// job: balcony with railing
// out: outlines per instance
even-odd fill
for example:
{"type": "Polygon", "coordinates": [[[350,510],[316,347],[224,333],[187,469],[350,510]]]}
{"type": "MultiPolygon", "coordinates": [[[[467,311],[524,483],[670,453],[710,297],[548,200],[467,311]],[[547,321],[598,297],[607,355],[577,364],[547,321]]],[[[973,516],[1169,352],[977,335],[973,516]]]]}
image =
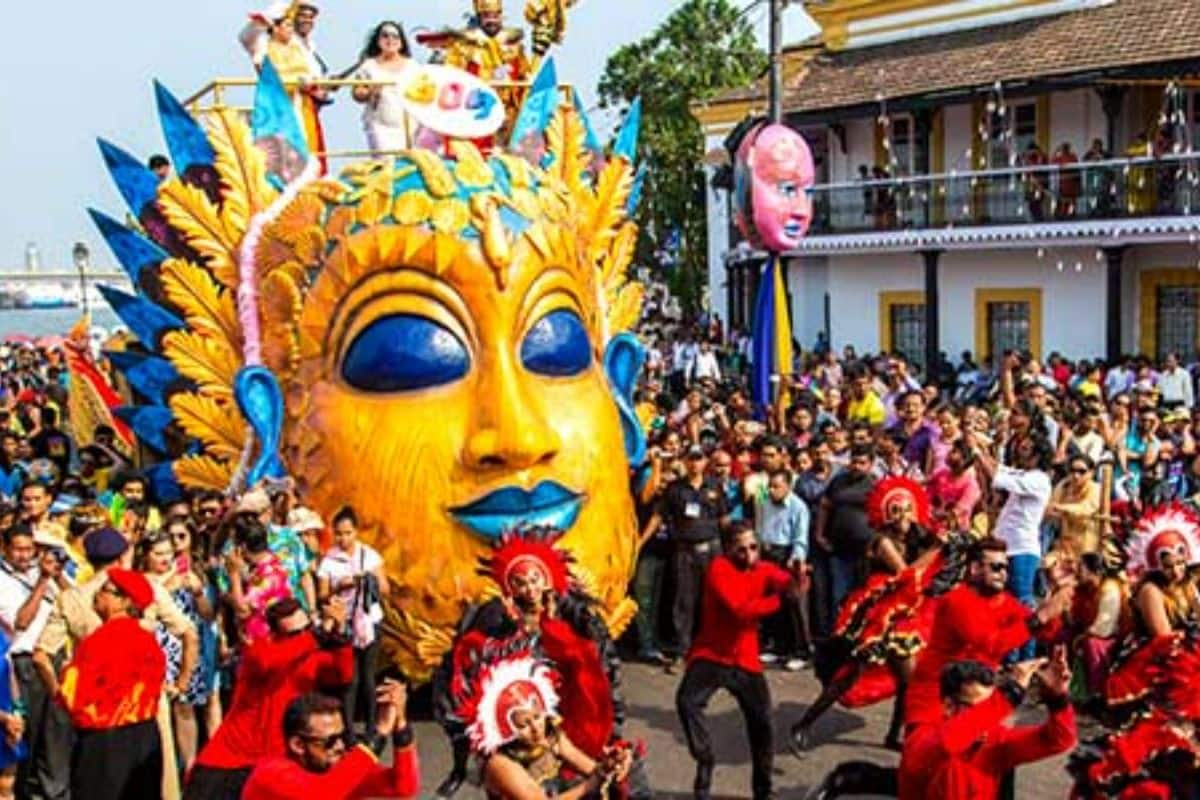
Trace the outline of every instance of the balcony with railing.
{"type": "Polygon", "coordinates": [[[1032,166],[900,177],[890,179],[819,185],[810,190],[815,211],[810,236],[817,236],[975,226],[1006,226],[1042,223],[1117,220],[1144,217],[1176,217],[1200,214],[1200,153],[1183,153],[1152,157],[1123,158],[1064,165],[1032,166]]]}

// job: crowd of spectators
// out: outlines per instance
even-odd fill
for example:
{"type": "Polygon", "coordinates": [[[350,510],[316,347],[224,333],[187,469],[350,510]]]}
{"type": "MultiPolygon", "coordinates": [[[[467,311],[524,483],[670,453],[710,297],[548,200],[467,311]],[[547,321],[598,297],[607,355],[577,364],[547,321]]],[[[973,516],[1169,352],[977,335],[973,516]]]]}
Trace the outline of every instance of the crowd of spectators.
{"type": "Polygon", "coordinates": [[[8,739],[0,751],[0,796],[55,798],[237,797],[258,764],[280,757],[246,797],[286,797],[299,782],[344,787],[348,798],[355,782],[415,796],[415,753],[405,719],[404,687],[390,682],[376,687],[380,600],[388,588],[378,552],[357,539],[355,512],[344,507],[327,523],[303,505],[290,479],[269,481],[238,496],[201,490],[175,502],[159,502],[148,479],[111,426],[75,432],[66,416],[68,383],[61,352],[17,344],[1,348],[0,446],[0,641],[14,691],[0,693],[0,722],[8,739]],[[382,751],[395,739],[394,770],[376,770],[374,759],[351,758],[356,739],[382,751]],[[344,712],[346,736],[324,732],[344,712]]]}
{"type": "MultiPolygon", "coordinates": [[[[650,436],[648,468],[635,480],[643,542],[632,590],[640,609],[625,643],[641,658],[674,672],[693,644],[705,603],[706,572],[732,530],[755,532],[763,557],[791,576],[791,588],[761,626],[761,664],[796,671],[820,660],[842,602],[888,554],[869,522],[865,504],[874,484],[888,475],[912,478],[926,487],[937,528],[993,536],[1006,544],[1007,589],[1030,608],[1051,590],[1047,556],[1070,564],[1080,590],[1072,658],[1081,669],[1075,692],[1081,705],[1094,701],[1129,609],[1130,591],[1105,557],[1115,525],[1151,505],[1192,502],[1200,490],[1195,373],[1171,353],[1160,362],[1134,356],[1109,364],[1008,352],[977,364],[968,354],[925,375],[899,353],[860,355],[852,347],[803,353],[777,402],[758,410],[744,388],[750,350],[745,334],[726,331],[716,316],[685,326],[656,315],[641,330],[649,352],[635,407],[650,436]]],[[[115,728],[138,747],[117,748],[133,787],[153,771],[165,797],[232,797],[265,759],[290,757],[272,769],[326,773],[356,739],[411,751],[400,688],[377,685],[380,620],[388,581],[379,553],[357,538],[354,509],[344,508],[327,522],[304,504],[291,480],[270,481],[234,498],[209,490],[163,504],[110,427],[80,437],[67,420],[67,374],[58,351],[15,345],[0,349],[4,393],[0,399],[0,629],[15,692],[0,692],[0,795],[67,797],[72,782],[91,779],[87,764],[116,757],[106,731],[115,728]],[[135,677],[145,670],[148,640],[162,660],[157,681],[95,686],[86,643],[100,632],[135,644],[103,650],[135,677]],[[343,730],[317,736],[303,726],[333,727],[335,711],[344,714],[343,730]],[[100,704],[79,702],[91,692],[108,693],[100,704]],[[154,703],[122,703],[136,696],[154,703]]],[[[402,784],[416,754],[371,779],[402,784]]],[[[271,796],[268,781],[255,796],[271,796]]]]}
{"type": "MultiPolygon", "coordinates": [[[[911,477],[926,487],[939,528],[995,534],[1008,545],[1010,591],[1030,605],[1045,585],[1039,571],[1048,553],[1065,553],[1093,583],[1110,575],[1100,563],[1118,521],[1134,517],[1144,507],[1191,501],[1200,491],[1200,409],[1195,408],[1196,372],[1170,353],[1160,362],[1144,357],[1071,361],[1055,352],[1044,362],[1027,353],[1007,352],[977,364],[969,352],[923,375],[900,353],[860,355],[849,345],[840,353],[827,348],[799,356],[783,402],[757,414],[744,385],[750,347],[737,330],[725,339],[706,321],[698,327],[660,321],[649,328],[650,354],[638,411],[651,433],[652,476],[640,490],[643,547],[634,586],[639,606],[636,647],[642,658],[673,669],[690,645],[704,568],[719,550],[719,532],[741,519],[755,526],[769,561],[808,577],[803,594],[789,599],[763,629],[765,663],[802,670],[831,629],[842,599],[868,575],[876,532],[868,525],[865,503],[872,486],[886,475],[911,477]]],[[[1093,630],[1104,639],[1116,636],[1115,623],[1106,615],[1093,630]]]]}

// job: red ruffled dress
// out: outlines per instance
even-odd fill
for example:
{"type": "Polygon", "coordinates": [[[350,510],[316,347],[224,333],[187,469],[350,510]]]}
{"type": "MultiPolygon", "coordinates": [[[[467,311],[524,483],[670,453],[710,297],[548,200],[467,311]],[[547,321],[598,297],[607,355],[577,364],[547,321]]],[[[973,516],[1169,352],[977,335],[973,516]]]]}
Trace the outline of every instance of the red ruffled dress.
{"type": "Polygon", "coordinates": [[[1165,635],[1149,636],[1139,623],[1139,632],[1128,637],[1115,657],[1106,684],[1106,700],[1112,718],[1120,724],[1114,730],[1081,746],[1073,755],[1068,767],[1076,779],[1072,797],[1080,800],[1095,798],[1119,798],[1123,800],[1155,800],[1176,797],[1184,786],[1194,791],[1200,780],[1200,746],[1194,726],[1200,725],[1200,629],[1193,624],[1165,635]]]}
{"type": "Polygon", "coordinates": [[[888,663],[890,659],[902,660],[917,654],[929,641],[939,597],[962,580],[967,537],[957,535],[941,546],[932,560],[921,566],[911,565],[897,574],[878,571],[871,574],[865,585],[846,597],[838,616],[832,636],[849,644],[851,662],[844,665],[834,674],[833,681],[844,680],[852,670],[859,669],[857,677],[837,701],[846,708],[861,708],[895,696],[898,686],[888,663]]]}

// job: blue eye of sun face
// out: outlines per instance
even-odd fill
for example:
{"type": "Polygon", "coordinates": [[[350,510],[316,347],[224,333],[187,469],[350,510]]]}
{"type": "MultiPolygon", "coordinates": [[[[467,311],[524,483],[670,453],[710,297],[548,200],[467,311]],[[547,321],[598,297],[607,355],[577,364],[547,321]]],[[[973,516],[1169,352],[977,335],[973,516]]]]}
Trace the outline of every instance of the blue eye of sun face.
{"type": "Polygon", "coordinates": [[[583,322],[576,313],[565,309],[553,311],[545,315],[529,330],[521,344],[520,355],[522,363],[530,372],[553,377],[563,377],[577,375],[590,367],[592,356],[591,343],[583,322]]]}
{"type": "Polygon", "coordinates": [[[425,317],[405,314],[380,317],[359,333],[347,349],[341,363],[342,377],[348,384],[363,391],[379,393],[410,391],[442,385],[461,379],[467,374],[470,360],[466,347],[456,335],[443,326],[425,317]]]}

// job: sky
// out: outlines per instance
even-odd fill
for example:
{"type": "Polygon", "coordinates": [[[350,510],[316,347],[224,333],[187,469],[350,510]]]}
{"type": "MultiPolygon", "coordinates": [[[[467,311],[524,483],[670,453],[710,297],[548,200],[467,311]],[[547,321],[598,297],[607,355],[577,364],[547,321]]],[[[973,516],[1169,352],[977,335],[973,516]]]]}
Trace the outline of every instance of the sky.
{"type": "MultiPolygon", "coordinates": [[[[27,0],[12,4],[6,14],[6,42],[0,52],[0,206],[0,271],[23,270],[27,243],[37,243],[42,269],[70,269],[72,244],[81,240],[90,247],[94,267],[113,267],[114,261],[85,213],[90,205],[121,219],[126,211],[103,167],[94,140],[101,135],[141,158],[164,150],[156,118],[151,80],[157,77],[181,99],[216,77],[251,76],[252,69],[235,36],[255,4],[242,0],[112,0],[108,2],[27,0]]],[[[607,56],[621,45],[644,36],[665,19],[680,0],[580,0],[571,11],[566,43],[555,56],[561,79],[576,84],[590,107],[607,56]]],[[[352,65],[371,26],[389,15],[399,19],[411,36],[415,28],[460,24],[471,0],[325,0],[316,35],[319,51],[336,72],[352,65]]],[[[334,149],[361,148],[360,108],[346,96],[326,112],[328,140],[334,149]]],[[[522,1],[507,0],[510,22],[521,22],[522,1]]]]}

